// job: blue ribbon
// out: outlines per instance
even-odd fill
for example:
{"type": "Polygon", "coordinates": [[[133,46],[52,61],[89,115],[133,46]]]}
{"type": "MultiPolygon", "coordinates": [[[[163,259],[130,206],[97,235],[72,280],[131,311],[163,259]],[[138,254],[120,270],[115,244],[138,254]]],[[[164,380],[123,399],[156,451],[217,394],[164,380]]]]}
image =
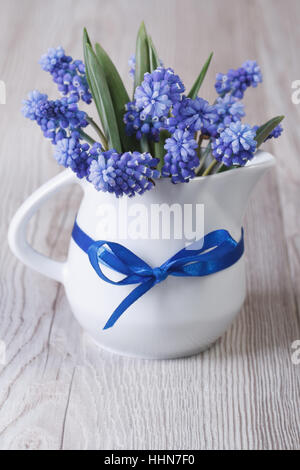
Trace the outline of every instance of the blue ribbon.
{"type": "Polygon", "coordinates": [[[95,241],[86,234],[75,222],[72,234],[73,239],[80,248],[88,254],[91,265],[102,280],[111,284],[119,286],[133,284],[139,284],[121,303],[113,313],[105,325],[104,330],[112,327],[122,314],[137,300],[155,285],[165,280],[169,275],[180,277],[193,277],[206,276],[228,268],[240,259],[244,251],[244,243],[243,228],[240,241],[236,242],[226,230],[216,230],[204,236],[204,240],[197,242],[202,245],[200,249],[193,249],[185,248],[181,250],[159,267],[152,268],[134,253],[120,244],[103,240],[95,241]],[[125,278],[117,282],[110,279],[102,272],[100,264],[104,265],[119,273],[124,274],[125,278]]]}

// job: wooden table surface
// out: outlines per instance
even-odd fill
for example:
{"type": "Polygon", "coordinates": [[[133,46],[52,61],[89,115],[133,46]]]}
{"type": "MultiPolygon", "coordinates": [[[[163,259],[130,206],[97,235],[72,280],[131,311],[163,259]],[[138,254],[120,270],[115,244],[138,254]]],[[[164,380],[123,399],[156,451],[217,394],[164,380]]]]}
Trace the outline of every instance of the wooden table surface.
{"type": "MultiPolygon", "coordinates": [[[[291,102],[291,83],[299,78],[300,4],[299,0],[163,0],[23,0],[0,0],[0,79],[6,82],[7,105],[0,105],[1,165],[1,227],[0,339],[7,344],[6,364],[0,367],[0,449],[299,449],[300,397],[299,388],[300,366],[292,363],[292,342],[300,339],[300,219],[299,215],[300,183],[299,133],[300,127],[300,107],[291,102]],[[246,93],[247,122],[260,123],[277,114],[285,114],[285,133],[281,139],[265,146],[276,155],[277,165],[258,185],[249,205],[245,222],[247,238],[247,299],[242,311],[228,332],[209,350],[197,356],[174,361],[148,361],[119,357],[100,350],[83,332],[73,317],[62,286],[24,267],[9,251],[6,238],[8,224],[19,205],[37,188],[61,170],[52,157],[51,144],[44,139],[36,126],[20,115],[21,101],[29,90],[37,88],[53,97],[58,96],[49,76],[40,70],[37,60],[48,47],[62,45],[74,58],[82,58],[81,39],[83,25],[87,27],[93,40],[101,42],[111,55],[130,88],[127,59],[134,52],[136,32],[143,18],[165,64],[174,68],[189,88],[211,50],[216,53],[201,95],[211,101],[214,97],[214,79],[216,72],[239,66],[245,59],[256,59],[264,72],[264,84],[246,93]]],[[[29,239],[37,249],[58,259],[64,259],[80,195],[75,187],[70,188],[44,207],[30,224],[29,239]]]]}

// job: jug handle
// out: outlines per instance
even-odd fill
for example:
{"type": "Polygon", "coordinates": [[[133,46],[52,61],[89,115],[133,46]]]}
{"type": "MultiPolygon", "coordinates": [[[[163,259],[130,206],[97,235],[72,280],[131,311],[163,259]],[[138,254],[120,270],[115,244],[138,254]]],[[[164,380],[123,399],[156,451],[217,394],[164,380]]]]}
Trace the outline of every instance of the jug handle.
{"type": "Polygon", "coordinates": [[[53,260],[46,256],[38,252],[29,245],[26,238],[27,232],[27,227],[30,220],[43,203],[45,202],[59,190],[68,185],[78,182],[78,179],[72,171],[67,169],[56,176],[43,185],[38,189],[27,199],[24,202],[17,211],[10,224],[8,234],[8,239],[9,245],[13,253],[26,265],[42,274],[55,280],[63,283],[66,263],[53,260]]]}

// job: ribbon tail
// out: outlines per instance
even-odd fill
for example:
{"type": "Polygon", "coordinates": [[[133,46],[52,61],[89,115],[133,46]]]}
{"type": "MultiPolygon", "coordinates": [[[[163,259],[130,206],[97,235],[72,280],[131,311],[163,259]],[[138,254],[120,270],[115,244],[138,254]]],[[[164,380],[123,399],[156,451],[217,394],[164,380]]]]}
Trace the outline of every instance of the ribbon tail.
{"type": "Polygon", "coordinates": [[[155,281],[152,278],[136,287],[121,303],[115,310],[105,325],[103,329],[104,330],[111,328],[125,311],[128,308],[137,300],[148,291],[153,287],[155,281]]]}

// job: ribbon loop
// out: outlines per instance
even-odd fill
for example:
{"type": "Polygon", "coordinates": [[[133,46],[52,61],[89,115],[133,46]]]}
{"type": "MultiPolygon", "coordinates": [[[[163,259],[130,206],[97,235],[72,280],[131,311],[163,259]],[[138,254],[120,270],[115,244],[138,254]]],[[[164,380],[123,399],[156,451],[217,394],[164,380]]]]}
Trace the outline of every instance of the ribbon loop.
{"type": "Polygon", "coordinates": [[[197,277],[210,275],[230,267],[240,259],[244,251],[243,228],[240,241],[236,242],[226,230],[216,230],[205,235],[200,249],[195,249],[187,247],[181,250],[159,267],[152,268],[140,258],[127,248],[117,243],[102,240],[95,241],[82,231],[75,220],[72,238],[81,249],[88,254],[92,266],[100,278],[106,282],[118,286],[133,284],[139,284],[121,303],[113,313],[105,325],[104,329],[112,327],[125,310],[155,285],[163,281],[170,275],[180,277],[197,277]],[[113,281],[106,276],[101,269],[101,264],[125,276],[121,281],[113,281]]]}

